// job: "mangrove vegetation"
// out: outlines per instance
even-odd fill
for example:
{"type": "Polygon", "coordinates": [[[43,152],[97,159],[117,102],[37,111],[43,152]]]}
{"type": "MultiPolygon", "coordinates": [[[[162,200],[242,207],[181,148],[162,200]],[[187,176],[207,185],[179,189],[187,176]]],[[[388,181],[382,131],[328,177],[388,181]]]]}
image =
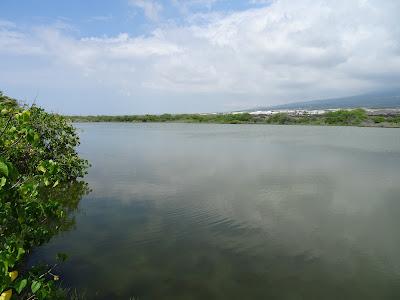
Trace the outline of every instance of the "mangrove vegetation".
{"type": "Polygon", "coordinates": [[[88,116],[69,116],[68,118],[74,122],[165,122],[188,123],[209,123],[232,124],[265,124],[288,125],[323,125],[346,126],[363,126],[386,127],[400,127],[400,115],[388,115],[372,116],[368,115],[366,111],[362,109],[355,109],[351,110],[344,110],[332,111],[319,115],[291,115],[283,112],[270,115],[258,115],[247,113],[215,114],[170,114],[152,115],[148,114],[144,115],[130,115],[112,116],[108,115],[88,116]]]}
{"type": "MultiPolygon", "coordinates": [[[[79,200],[88,190],[87,183],[78,180],[85,175],[89,163],[77,155],[76,148],[79,144],[79,138],[74,128],[66,118],[62,116],[48,113],[36,106],[27,107],[23,105],[19,105],[17,101],[0,93],[0,292],[2,300],[15,299],[59,299],[70,298],[69,292],[60,288],[59,283],[60,276],[56,271],[57,259],[52,265],[28,266],[27,261],[28,256],[32,249],[47,242],[55,235],[74,226],[74,220],[70,213],[77,208],[79,200]]],[[[65,254],[59,253],[58,260],[62,261],[66,258],[65,254]]]]}

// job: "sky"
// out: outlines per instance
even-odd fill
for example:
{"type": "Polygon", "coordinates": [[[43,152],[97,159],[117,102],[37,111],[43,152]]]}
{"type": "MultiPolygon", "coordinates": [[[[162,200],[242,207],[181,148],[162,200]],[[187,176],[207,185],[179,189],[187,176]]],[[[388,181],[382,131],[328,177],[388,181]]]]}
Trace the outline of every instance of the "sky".
{"type": "Polygon", "coordinates": [[[0,0],[0,91],[29,103],[34,102],[53,112],[78,115],[93,114],[133,114],[231,111],[298,101],[346,96],[397,88],[400,81],[400,0],[141,0],[0,0]]]}

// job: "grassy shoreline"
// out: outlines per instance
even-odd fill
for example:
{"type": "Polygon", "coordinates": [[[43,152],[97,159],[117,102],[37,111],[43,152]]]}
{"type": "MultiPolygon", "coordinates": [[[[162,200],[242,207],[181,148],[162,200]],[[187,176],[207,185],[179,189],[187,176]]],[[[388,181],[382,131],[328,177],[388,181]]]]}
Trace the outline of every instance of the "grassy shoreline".
{"type": "Polygon", "coordinates": [[[351,126],[368,127],[391,128],[400,128],[400,115],[385,115],[373,116],[369,115],[362,109],[355,109],[353,110],[341,110],[333,112],[329,112],[321,115],[307,115],[295,116],[284,113],[280,113],[272,115],[252,115],[248,113],[238,114],[178,114],[174,115],[170,114],[154,115],[132,115],[110,116],[105,115],[91,116],[66,116],[73,122],[113,122],[136,123],[193,123],[226,124],[260,124],[283,125],[303,125],[326,126],[351,126]]]}

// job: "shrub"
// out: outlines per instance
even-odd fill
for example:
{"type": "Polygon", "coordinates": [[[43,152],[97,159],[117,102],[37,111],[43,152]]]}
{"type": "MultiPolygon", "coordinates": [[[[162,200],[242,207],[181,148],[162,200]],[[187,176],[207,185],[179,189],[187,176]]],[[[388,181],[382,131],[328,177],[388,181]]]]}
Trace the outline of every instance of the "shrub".
{"type": "Polygon", "coordinates": [[[17,101],[0,93],[0,293],[4,293],[5,300],[11,294],[41,299],[53,299],[60,294],[53,281],[48,280],[49,273],[40,274],[40,267],[21,273],[22,261],[32,248],[46,242],[54,235],[70,226],[73,221],[67,216],[71,206],[65,200],[65,196],[77,199],[86,191],[87,187],[82,183],[76,183],[76,179],[85,175],[89,163],[78,156],[76,148],[79,144],[79,138],[71,124],[62,116],[47,113],[42,109],[36,106],[28,107],[18,105],[17,101]],[[79,186],[77,194],[65,193],[72,188],[77,189],[75,184],[79,186]]]}
{"type": "Polygon", "coordinates": [[[367,115],[364,109],[355,109],[353,110],[340,110],[333,112],[329,112],[325,114],[325,121],[327,124],[334,125],[359,125],[364,121],[367,119],[367,115]]]}

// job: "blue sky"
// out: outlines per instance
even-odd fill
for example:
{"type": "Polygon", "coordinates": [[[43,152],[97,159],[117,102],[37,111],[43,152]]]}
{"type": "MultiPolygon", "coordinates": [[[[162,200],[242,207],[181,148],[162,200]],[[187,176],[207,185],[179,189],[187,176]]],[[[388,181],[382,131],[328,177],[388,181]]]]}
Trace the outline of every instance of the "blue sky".
{"type": "Polygon", "coordinates": [[[53,111],[70,114],[100,114],[227,111],[294,101],[351,95],[377,90],[397,88],[400,77],[400,2],[395,0],[339,0],[334,2],[326,0],[246,0],[240,1],[212,0],[132,0],[96,1],[2,0],[0,4],[0,89],[10,95],[29,102],[33,100],[53,111]]]}
{"type": "Polygon", "coordinates": [[[267,2],[248,1],[212,0],[186,0],[176,1],[166,0],[160,1],[98,0],[71,0],[65,1],[43,0],[38,1],[32,0],[1,0],[0,5],[1,12],[0,14],[3,19],[7,19],[21,25],[30,26],[40,24],[53,24],[57,22],[63,22],[73,25],[76,30],[75,34],[82,37],[89,36],[116,35],[122,32],[128,32],[133,35],[141,35],[154,29],[159,22],[173,22],[177,24],[182,24],[188,15],[196,13],[204,13],[217,12],[226,13],[264,6],[267,2]],[[149,20],[141,4],[147,2],[153,4],[149,6],[160,7],[157,20],[149,20]]]}

